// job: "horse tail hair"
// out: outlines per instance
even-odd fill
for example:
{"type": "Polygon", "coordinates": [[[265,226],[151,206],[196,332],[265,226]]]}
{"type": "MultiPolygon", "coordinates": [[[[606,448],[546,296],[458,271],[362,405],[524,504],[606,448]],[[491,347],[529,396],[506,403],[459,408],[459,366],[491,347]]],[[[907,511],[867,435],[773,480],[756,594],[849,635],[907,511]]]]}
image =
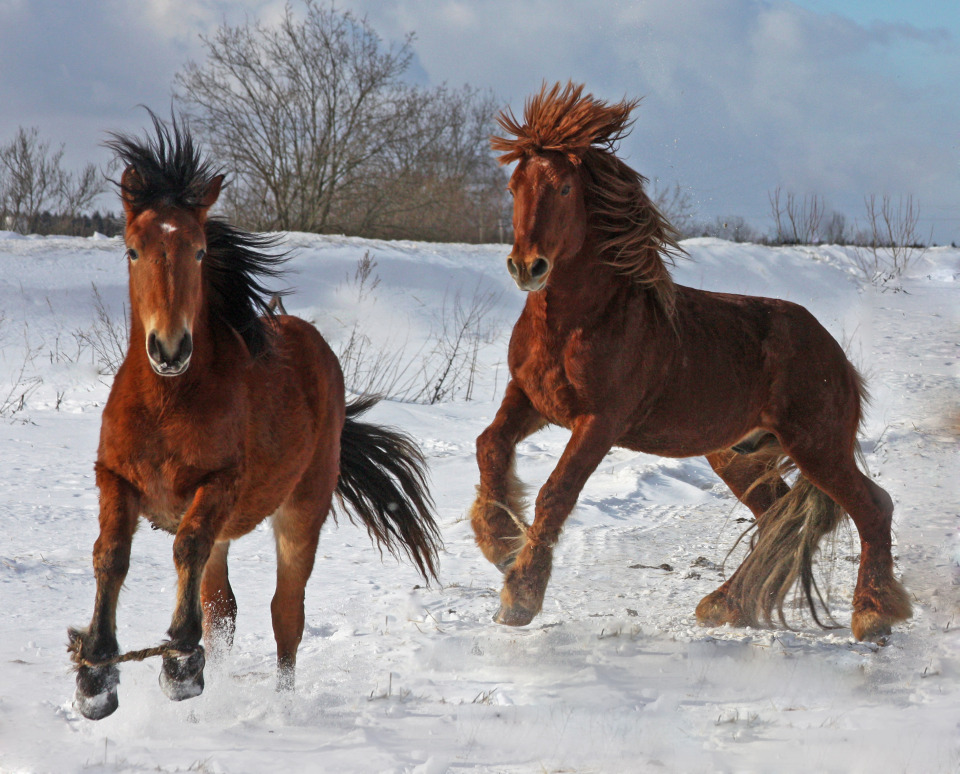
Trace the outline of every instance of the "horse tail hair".
{"type": "MultiPolygon", "coordinates": [[[[784,605],[788,595],[799,580],[799,591],[815,622],[824,629],[837,627],[817,584],[814,572],[815,559],[821,540],[835,531],[846,515],[842,508],[804,476],[798,472],[795,481],[786,494],[778,499],[741,538],[754,529],[749,552],[738,571],[731,579],[730,595],[742,612],[746,626],[771,625],[775,611],[780,624],[789,629],[784,613],[784,605]]],[[[769,485],[796,471],[796,467],[775,438],[771,435],[767,444],[753,454],[767,456],[769,472],[754,483],[753,487],[769,485]]]]}
{"type": "Polygon", "coordinates": [[[422,453],[410,437],[396,430],[356,420],[379,401],[378,397],[363,397],[347,404],[345,424],[341,436],[340,471],[336,493],[341,508],[354,522],[358,516],[381,551],[385,548],[398,559],[403,552],[415,563],[425,580],[437,579],[438,553],[442,542],[433,511],[434,504],[428,491],[426,463],[422,453]]]}

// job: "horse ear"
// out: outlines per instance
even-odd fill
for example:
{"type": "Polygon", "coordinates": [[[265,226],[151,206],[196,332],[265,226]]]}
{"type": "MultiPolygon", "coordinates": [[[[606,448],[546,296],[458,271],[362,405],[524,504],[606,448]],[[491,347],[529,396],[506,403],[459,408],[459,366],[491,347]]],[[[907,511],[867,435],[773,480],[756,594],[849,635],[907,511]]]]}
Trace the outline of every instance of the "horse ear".
{"type": "Polygon", "coordinates": [[[136,193],[143,188],[142,178],[133,165],[126,168],[122,174],[120,181],[120,190],[123,207],[128,220],[133,219],[141,210],[135,205],[136,193]]]}
{"type": "Polygon", "coordinates": [[[219,197],[225,176],[223,174],[214,176],[203,193],[200,202],[200,206],[204,213],[215,204],[219,197]]]}

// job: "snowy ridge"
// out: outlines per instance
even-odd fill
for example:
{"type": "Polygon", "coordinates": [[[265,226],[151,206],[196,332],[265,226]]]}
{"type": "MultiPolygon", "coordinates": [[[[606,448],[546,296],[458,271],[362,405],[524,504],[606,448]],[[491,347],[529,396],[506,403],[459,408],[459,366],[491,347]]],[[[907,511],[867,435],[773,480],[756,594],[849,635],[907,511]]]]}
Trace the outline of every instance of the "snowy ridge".
{"type": "MultiPolygon", "coordinates": [[[[0,231],[0,401],[18,378],[35,380],[21,408],[0,419],[4,481],[0,489],[0,772],[255,772],[276,770],[437,774],[443,772],[956,771],[960,763],[960,505],[957,456],[960,249],[932,248],[898,285],[877,289],[859,279],[848,247],[773,248],[701,239],[688,241],[673,274],[680,283],[711,289],[783,297],[806,305],[841,342],[868,379],[873,398],[862,439],[872,473],[894,498],[897,569],[915,599],[915,616],[881,647],[855,642],[847,628],[824,632],[795,617],[796,630],[702,629],[692,615],[698,600],[721,582],[725,557],[748,516],[700,457],[678,461],[614,449],[590,480],[560,540],[543,613],[528,627],[513,629],[493,624],[501,576],[477,551],[466,515],[477,480],[473,441],[492,418],[506,381],[506,338],[524,299],[504,269],[504,246],[442,245],[289,234],[288,311],[314,321],[337,350],[355,329],[367,336],[372,351],[401,352],[406,361],[427,357],[456,298],[489,297],[488,334],[478,345],[473,398],[433,404],[383,401],[370,416],[415,435],[427,455],[444,538],[440,585],[426,589],[410,565],[381,560],[363,531],[343,521],[325,526],[307,597],[307,626],[298,659],[298,691],[289,697],[273,691],[275,651],[269,613],[275,566],[272,534],[265,524],[231,548],[231,577],[240,607],[235,647],[225,661],[208,665],[203,696],[171,704],[158,689],[156,660],[121,666],[120,710],[98,724],[83,719],[72,709],[73,677],[64,648],[67,625],[86,625],[93,604],[92,546],[97,534],[97,499],[92,467],[109,377],[73,334],[93,328],[97,317],[93,283],[114,322],[122,320],[128,290],[119,239],[26,238],[0,231]],[[380,284],[359,286],[355,276],[358,261],[368,251],[380,284]]],[[[134,540],[130,573],[120,600],[118,633],[122,649],[154,645],[169,625],[175,583],[170,536],[142,528],[134,540]]],[[[858,548],[852,528],[841,532],[825,565],[832,609],[840,624],[848,624],[858,548]]],[[[569,434],[551,427],[519,445],[519,473],[534,491],[552,470],[569,434]]],[[[740,547],[725,563],[729,572],[742,555],[740,547]]]]}

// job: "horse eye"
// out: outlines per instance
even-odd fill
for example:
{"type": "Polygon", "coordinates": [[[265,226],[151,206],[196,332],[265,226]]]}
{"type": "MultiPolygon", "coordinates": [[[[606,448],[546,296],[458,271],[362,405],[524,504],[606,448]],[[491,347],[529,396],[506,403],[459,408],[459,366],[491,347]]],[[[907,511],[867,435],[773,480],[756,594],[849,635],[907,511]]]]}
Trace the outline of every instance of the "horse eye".
{"type": "Polygon", "coordinates": [[[128,248],[126,252],[126,256],[131,262],[135,262],[139,256],[137,251],[132,248],[128,248]]]}
{"type": "Polygon", "coordinates": [[[514,192],[512,189],[508,188],[507,191],[512,198],[515,196],[514,192]]]}
{"type": "Polygon", "coordinates": [[[206,251],[203,249],[199,249],[196,254],[196,258],[197,262],[198,262],[202,261],[206,254],[206,251]]]}
{"type": "Polygon", "coordinates": [[[562,186],[561,193],[561,195],[564,196],[568,195],[570,191],[571,187],[569,184],[562,186]]]}

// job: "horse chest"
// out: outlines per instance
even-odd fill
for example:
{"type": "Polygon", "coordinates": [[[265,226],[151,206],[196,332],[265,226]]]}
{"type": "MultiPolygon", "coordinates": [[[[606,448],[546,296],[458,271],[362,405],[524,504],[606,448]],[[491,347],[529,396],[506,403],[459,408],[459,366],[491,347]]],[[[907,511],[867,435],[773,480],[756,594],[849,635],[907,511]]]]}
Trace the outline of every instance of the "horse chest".
{"type": "Polygon", "coordinates": [[[214,415],[201,422],[189,420],[189,416],[173,411],[162,415],[127,406],[115,410],[109,406],[105,412],[101,434],[100,462],[134,485],[140,496],[141,512],[155,527],[171,532],[175,531],[203,481],[212,473],[235,466],[243,441],[214,415]]]}
{"type": "Polygon", "coordinates": [[[541,338],[528,347],[523,347],[512,368],[514,377],[539,413],[552,423],[568,427],[576,417],[590,410],[590,389],[582,367],[584,358],[583,345],[579,331],[566,337],[554,336],[541,338]]]}

